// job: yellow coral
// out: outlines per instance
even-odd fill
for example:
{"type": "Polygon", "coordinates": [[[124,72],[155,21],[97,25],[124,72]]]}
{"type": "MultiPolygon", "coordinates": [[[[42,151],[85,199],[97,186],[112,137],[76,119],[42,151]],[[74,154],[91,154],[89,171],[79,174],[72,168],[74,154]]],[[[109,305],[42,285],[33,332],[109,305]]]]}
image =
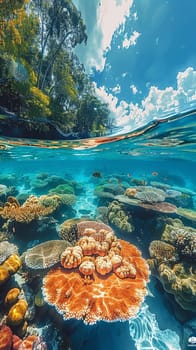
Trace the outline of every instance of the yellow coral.
{"type": "Polygon", "coordinates": [[[28,308],[28,305],[26,301],[27,300],[21,299],[16,304],[11,307],[7,316],[7,323],[10,325],[15,326],[21,324],[24,320],[25,315],[28,308]]]}
{"type": "Polygon", "coordinates": [[[7,259],[2,265],[2,267],[3,267],[8,270],[9,275],[11,275],[17,272],[18,270],[21,266],[21,261],[20,257],[16,254],[11,254],[13,255],[10,255],[7,259]]]}
{"type": "Polygon", "coordinates": [[[10,276],[8,271],[5,267],[1,266],[0,267],[0,285],[4,284],[9,278],[9,276],[10,276]]]}
{"type": "Polygon", "coordinates": [[[124,194],[129,197],[134,197],[137,192],[137,189],[135,188],[127,188],[124,194]]]}
{"type": "Polygon", "coordinates": [[[10,289],[6,295],[5,299],[5,303],[8,304],[13,304],[17,302],[19,294],[20,294],[20,289],[18,288],[14,288],[10,289]]]}

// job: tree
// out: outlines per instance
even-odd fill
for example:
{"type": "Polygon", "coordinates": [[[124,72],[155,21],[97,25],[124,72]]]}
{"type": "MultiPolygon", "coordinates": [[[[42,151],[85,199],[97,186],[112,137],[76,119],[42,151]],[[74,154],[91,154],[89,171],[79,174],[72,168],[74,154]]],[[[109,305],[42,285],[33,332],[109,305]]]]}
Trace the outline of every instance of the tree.
{"type": "Polygon", "coordinates": [[[79,12],[71,0],[36,0],[32,2],[33,8],[39,19],[39,40],[40,50],[37,71],[38,76],[37,87],[45,89],[47,80],[47,76],[51,74],[54,65],[59,53],[62,48],[70,49],[79,44],[87,41],[86,28],[79,12]],[[45,69],[43,69],[44,65],[44,61],[47,61],[47,65],[45,65],[45,69]]]}
{"type": "Polygon", "coordinates": [[[80,102],[79,107],[76,114],[76,130],[78,130],[81,135],[85,137],[94,136],[98,136],[100,133],[103,134],[106,132],[107,118],[109,114],[109,111],[107,107],[107,104],[103,103],[95,96],[90,94],[86,94],[82,99],[80,102]]]}

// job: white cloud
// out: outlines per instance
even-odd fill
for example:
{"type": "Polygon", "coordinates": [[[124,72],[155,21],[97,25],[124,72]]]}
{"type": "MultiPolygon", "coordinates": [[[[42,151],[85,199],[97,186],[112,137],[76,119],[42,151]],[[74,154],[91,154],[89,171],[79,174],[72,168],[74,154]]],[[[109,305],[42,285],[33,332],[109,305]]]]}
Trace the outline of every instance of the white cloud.
{"type": "Polygon", "coordinates": [[[81,61],[89,72],[93,66],[98,70],[102,71],[104,69],[105,61],[104,53],[110,48],[111,43],[113,35],[118,28],[124,24],[127,16],[129,16],[130,9],[133,3],[133,0],[74,0],[75,5],[78,7],[81,12],[87,27],[87,31],[88,37],[87,46],[81,45],[76,48],[76,52],[79,57],[81,61]]]}
{"type": "Polygon", "coordinates": [[[136,94],[138,91],[137,87],[133,84],[129,86],[131,87],[130,88],[133,94],[136,94]]]}
{"type": "Polygon", "coordinates": [[[134,20],[137,21],[138,20],[138,16],[137,12],[134,12],[133,15],[132,15],[134,20]]]}
{"type": "Polygon", "coordinates": [[[155,86],[150,87],[147,97],[142,100],[140,104],[127,103],[125,100],[119,101],[117,97],[107,93],[103,87],[95,89],[99,97],[109,104],[109,107],[118,127],[125,132],[127,132],[131,130],[144,125],[152,120],[166,118],[169,114],[181,111],[192,104],[196,104],[196,71],[192,67],[188,67],[184,72],[178,72],[176,79],[176,89],[170,86],[162,90],[155,86]]]}
{"type": "Polygon", "coordinates": [[[132,35],[131,35],[129,39],[126,34],[125,37],[122,43],[122,47],[126,49],[127,49],[131,46],[135,46],[136,44],[137,39],[138,39],[141,34],[142,33],[140,33],[136,31],[134,31],[132,35]]]}
{"type": "Polygon", "coordinates": [[[111,91],[115,94],[119,94],[121,91],[121,87],[118,83],[115,87],[111,88],[111,91]]]}
{"type": "Polygon", "coordinates": [[[124,72],[124,74],[123,72],[121,76],[123,77],[123,78],[127,76],[128,74],[128,72],[124,72]]]}

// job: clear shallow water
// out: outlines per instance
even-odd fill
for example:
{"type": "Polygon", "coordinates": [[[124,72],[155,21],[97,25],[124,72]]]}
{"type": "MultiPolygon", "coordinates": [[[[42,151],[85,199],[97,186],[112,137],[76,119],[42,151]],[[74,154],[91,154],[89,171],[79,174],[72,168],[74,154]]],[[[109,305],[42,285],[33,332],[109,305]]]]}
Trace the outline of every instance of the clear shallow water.
{"type": "MultiPolygon", "coordinates": [[[[196,115],[193,111],[182,116],[178,116],[150,124],[145,127],[127,134],[96,139],[76,141],[60,141],[16,140],[4,138],[0,138],[0,151],[1,165],[0,184],[14,188],[10,194],[18,198],[26,198],[32,194],[38,196],[45,195],[63,180],[74,181],[77,185],[75,189],[76,201],[70,208],[65,208],[55,216],[52,224],[42,223],[28,228],[25,234],[23,230],[14,232],[9,236],[9,240],[18,246],[20,253],[25,252],[27,248],[48,240],[59,239],[58,232],[63,221],[75,217],[80,218],[84,216],[91,219],[100,220],[97,211],[98,207],[108,207],[115,197],[124,193],[127,188],[141,186],[177,191],[182,194],[178,197],[168,197],[164,200],[178,207],[185,208],[188,212],[167,213],[146,209],[141,209],[140,205],[122,208],[131,216],[130,222],[133,227],[131,232],[124,230],[110,222],[118,237],[134,244],[140,249],[144,258],[149,258],[149,245],[152,240],[159,240],[162,232],[164,223],[169,219],[179,218],[183,225],[195,229],[196,218],[195,213],[196,208],[195,167],[196,155],[195,151],[196,115]],[[99,186],[105,186],[114,197],[110,198],[97,193],[99,186]],[[48,184],[44,185],[37,180],[41,178],[47,178],[48,184]],[[59,177],[54,182],[48,181],[54,176],[59,177]]],[[[144,350],[148,349],[161,350],[188,349],[188,338],[192,335],[196,336],[196,323],[195,314],[188,310],[183,310],[175,300],[172,294],[165,291],[159,280],[151,274],[148,286],[149,294],[146,298],[137,317],[129,321],[110,323],[100,322],[96,325],[86,326],[81,322],[61,321],[61,317],[54,318],[54,314],[48,314],[36,308],[37,315],[33,321],[33,326],[42,328],[51,321],[54,328],[53,336],[53,347],[51,347],[52,341],[52,334],[47,335],[43,332],[48,348],[67,349],[62,343],[65,334],[71,349],[77,350],[104,349],[110,348],[119,350],[138,349],[144,350]]],[[[6,199],[2,194],[1,200],[4,204],[6,199]]],[[[35,281],[31,287],[36,291],[35,281]]]]}

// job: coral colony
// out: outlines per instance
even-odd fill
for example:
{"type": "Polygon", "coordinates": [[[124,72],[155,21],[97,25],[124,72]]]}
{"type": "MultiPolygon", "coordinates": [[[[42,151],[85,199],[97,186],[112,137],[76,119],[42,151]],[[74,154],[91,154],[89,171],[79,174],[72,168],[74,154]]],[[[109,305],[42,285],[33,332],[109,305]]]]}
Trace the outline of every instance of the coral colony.
{"type": "Polygon", "coordinates": [[[119,320],[125,320],[136,315],[146,293],[146,282],[148,281],[149,273],[148,265],[142,257],[140,252],[135,246],[117,238],[111,229],[105,229],[106,225],[96,222],[88,221],[77,225],[80,237],[75,246],[66,248],[61,255],[61,266],[53,269],[44,277],[43,284],[43,291],[45,299],[48,303],[55,306],[65,319],[75,318],[78,319],[83,319],[85,323],[92,324],[100,320],[110,321],[119,320]]]}

